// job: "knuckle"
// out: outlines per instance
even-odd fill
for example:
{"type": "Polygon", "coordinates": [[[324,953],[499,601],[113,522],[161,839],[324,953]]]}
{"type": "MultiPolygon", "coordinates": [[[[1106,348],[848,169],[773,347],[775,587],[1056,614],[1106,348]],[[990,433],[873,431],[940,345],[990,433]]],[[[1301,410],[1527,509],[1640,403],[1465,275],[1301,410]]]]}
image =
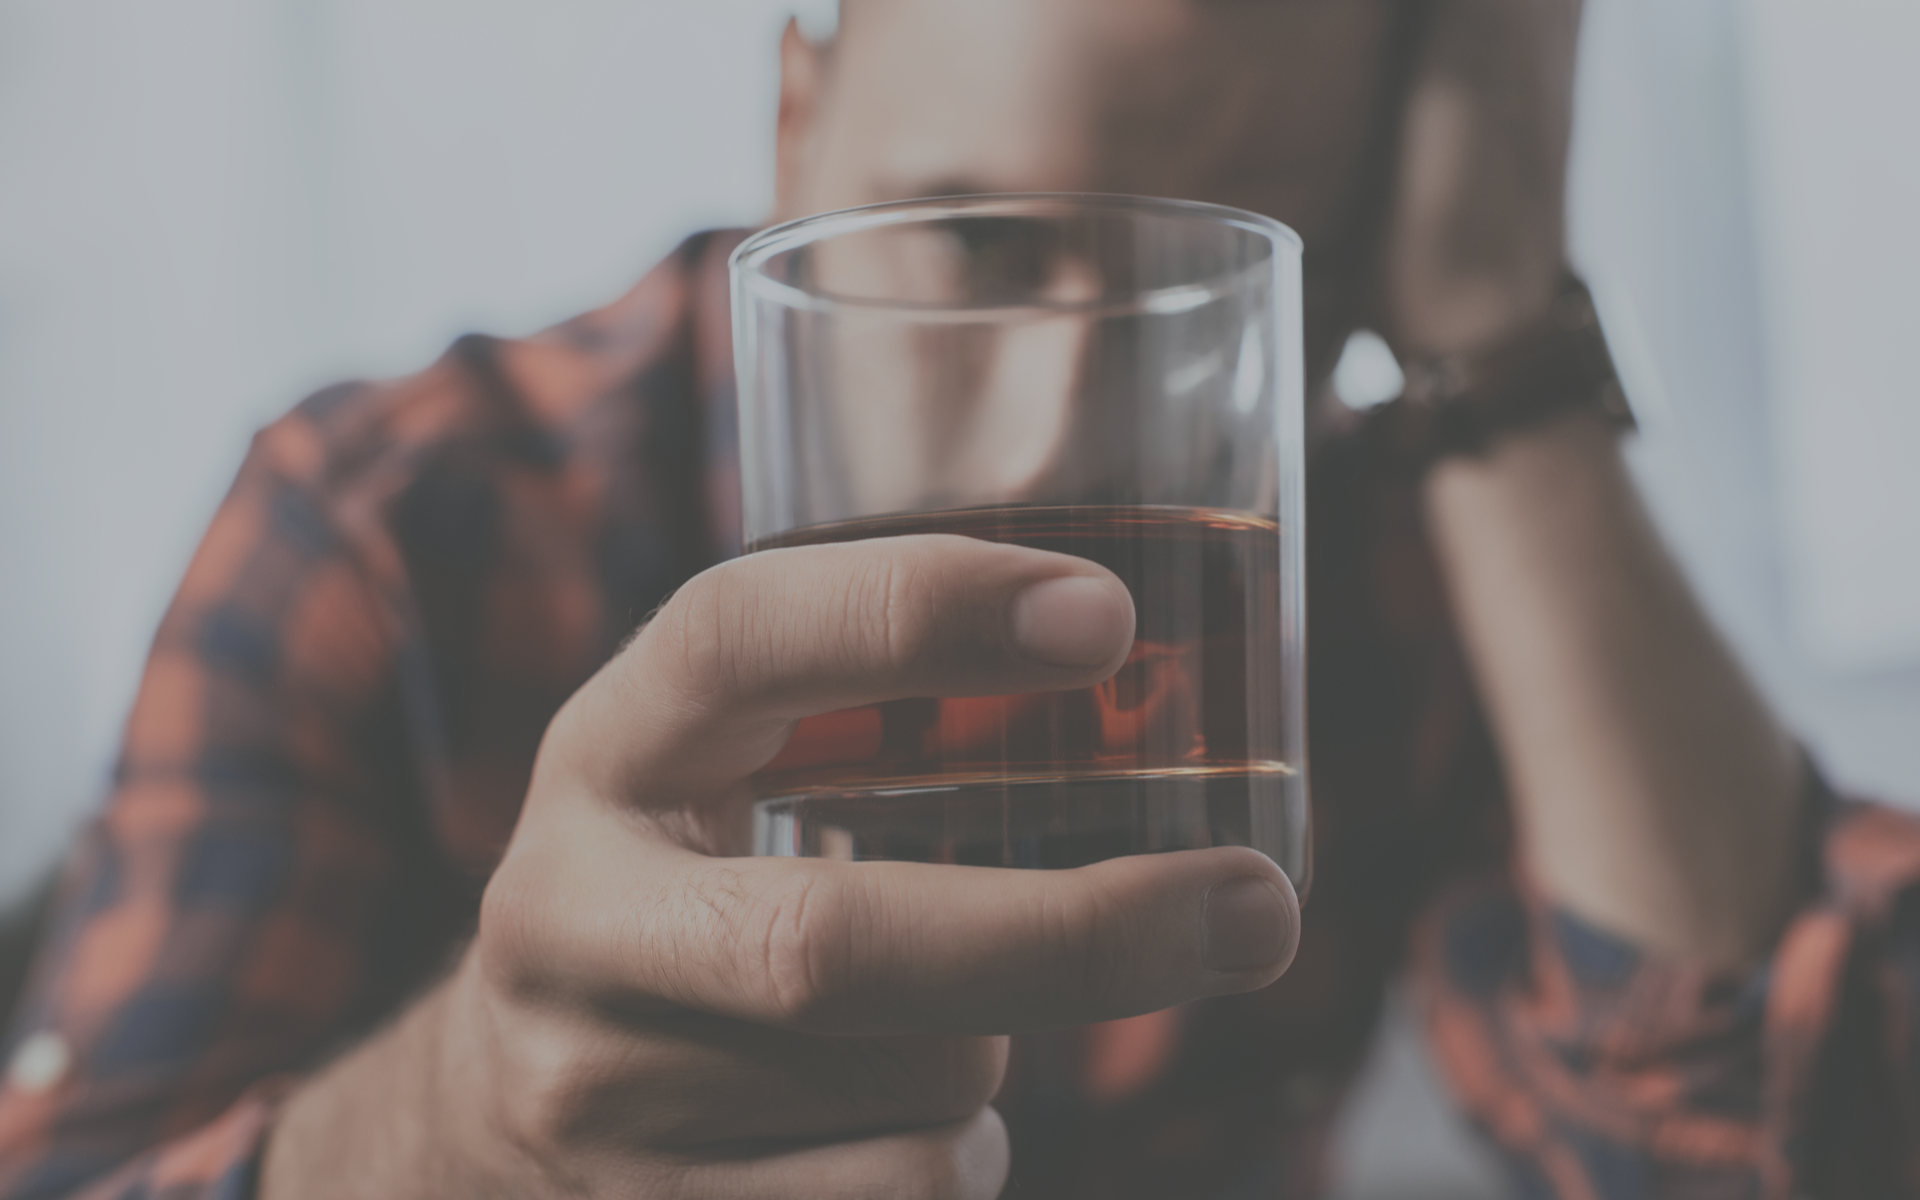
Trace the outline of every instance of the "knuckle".
{"type": "Polygon", "coordinates": [[[669,684],[670,699],[697,713],[713,713],[756,700],[769,686],[776,685],[791,662],[794,639],[807,633],[799,621],[804,606],[794,603],[787,582],[771,582],[747,560],[735,560],[704,572],[687,582],[658,610],[634,648],[645,657],[644,667],[625,671],[629,686],[658,701],[663,679],[669,684]]]}
{"type": "Polygon", "coordinates": [[[520,1161],[537,1164],[544,1173],[562,1168],[582,1144],[607,1138],[610,1119],[631,1135],[643,1132],[641,1116],[625,1103],[634,1047],[604,1034],[594,1022],[585,1020],[549,958],[556,932],[543,916],[542,890],[533,872],[503,869],[491,880],[482,900],[480,921],[470,953],[479,988],[475,1007],[492,1085],[481,1090],[480,1102],[501,1144],[512,1149],[520,1161]]]}
{"type": "Polygon", "coordinates": [[[748,887],[740,872],[723,860],[711,861],[695,871],[666,900],[671,907],[667,918],[632,936],[635,954],[657,964],[667,995],[679,1002],[697,1004],[698,980],[718,972],[729,982],[746,973],[740,969],[764,942],[773,919],[770,908],[748,887]]]}
{"type": "Polygon", "coordinates": [[[717,572],[707,572],[686,584],[660,611],[647,632],[650,646],[657,646],[665,662],[677,669],[683,694],[692,701],[713,701],[737,694],[740,690],[739,663],[752,660],[739,644],[740,629],[753,623],[742,620],[740,590],[726,588],[717,572]]]}
{"type": "Polygon", "coordinates": [[[769,686],[777,687],[798,653],[804,659],[823,657],[856,672],[889,671],[920,661],[936,650],[940,639],[941,572],[925,550],[906,550],[893,546],[844,547],[826,575],[801,574],[813,583],[771,588],[724,566],[706,572],[685,584],[650,622],[635,647],[676,675],[683,700],[709,709],[743,701],[769,686]]]}
{"type": "Polygon", "coordinates": [[[1062,967],[1057,978],[1074,991],[1066,998],[1074,1007],[1084,1010],[1095,1009],[1110,1002],[1126,978],[1127,947],[1137,944],[1138,933],[1128,905],[1104,888],[1096,887],[1069,890],[1045,906],[1047,943],[1051,958],[1062,967]]]}
{"type": "Polygon", "coordinates": [[[805,873],[768,906],[759,931],[760,951],[768,1005],[778,1024],[800,1029],[830,1026],[853,992],[851,931],[854,924],[853,906],[857,903],[846,888],[815,873],[805,873]]]}
{"type": "Polygon", "coordinates": [[[574,1115],[580,1107],[579,1084],[564,1059],[545,1037],[522,1028],[509,1041],[507,1049],[509,1086],[494,1089],[490,1097],[495,1106],[495,1129],[505,1140],[538,1162],[562,1157],[568,1148],[574,1115]]]}
{"type": "Polygon", "coordinates": [[[586,1044],[575,1032],[554,1022],[522,1017],[504,1049],[508,1064],[507,1086],[492,1089],[493,1125],[500,1138],[530,1161],[551,1166],[568,1162],[584,1147],[613,1138],[631,1138],[642,1132],[640,1114],[625,1103],[621,1057],[608,1046],[586,1044]]]}
{"type": "Polygon", "coordinates": [[[888,553],[873,556],[860,573],[848,597],[847,624],[856,653],[865,660],[877,659],[886,666],[903,666],[921,659],[932,647],[937,624],[931,619],[939,600],[936,574],[918,555],[904,554],[890,548],[888,553]]]}
{"type": "Polygon", "coordinates": [[[538,989],[542,975],[543,948],[549,942],[543,932],[546,894],[512,856],[489,879],[481,900],[472,951],[485,983],[510,995],[523,994],[538,989]]]}
{"type": "Polygon", "coordinates": [[[663,1102],[659,1076],[672,1062],[657,1040],[631,1028],[605,1023],[570,1008],[493,996],[467,1011],[482,1014],[459,1045],[462,1057],[485,1065],[464,1083],[492,1142],[507,1152],[503,1162],[532,1170],[545,1185],[526,1194],[586,1194],[571,1176],[593,1158],[610,1153],[633,1165],[672,1141],[676,1133],[708,1116],[697,1101],[663,1102]]]}

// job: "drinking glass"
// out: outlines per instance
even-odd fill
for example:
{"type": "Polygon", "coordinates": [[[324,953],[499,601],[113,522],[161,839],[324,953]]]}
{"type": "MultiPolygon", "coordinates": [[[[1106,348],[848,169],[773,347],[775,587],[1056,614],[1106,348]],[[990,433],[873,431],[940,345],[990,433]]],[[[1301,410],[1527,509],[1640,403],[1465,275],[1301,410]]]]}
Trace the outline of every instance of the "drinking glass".
{"type": "Polygon", "coordinates": [[[1303,708],[1301,243],[1287,227],[1254,213],[1204,204],[1121,196],[1022,194],[915,200],[818,215],[765,230],[742,244],[731,259],[746,552],[922,532],[958,534],[1078,555],[1110,568],[1133,593],[1137,636],[1119,673],[1092,689],[998,697],[905,699],[806,719],[755,782],[754,842],[757,853],[1065,868],[1116,856],[1233,844],[1267,853],[1304,895],[1310,863],[1303,708]]]}

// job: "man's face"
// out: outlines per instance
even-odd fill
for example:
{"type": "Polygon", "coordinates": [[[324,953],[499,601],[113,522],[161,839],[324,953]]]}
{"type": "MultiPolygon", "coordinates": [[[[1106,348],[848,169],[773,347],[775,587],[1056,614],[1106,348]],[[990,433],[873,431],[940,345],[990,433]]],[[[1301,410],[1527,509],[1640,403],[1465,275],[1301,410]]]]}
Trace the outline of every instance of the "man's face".
{"type": "Polygon", "coordinates": [[[1306,240],[1310,281],[1345,271],[1371,233],[1370,184],[1389,127],[1387,75],[1400,5],[1393,0],[851,0],[840,37],[815,65],[791,120],[783,123],[782,217],[918,196],[997,191],[1098,191],[1204,200],[1252,209],[1288,222],[1306,240]]]}
{"type": "MultiPolygon", "coordinates": [[[[1395,0],[852,0],[831,49],[786,46],[779,215],[783,218],[886,201],[966,193],[1037,191],[1129,193],[1224,203],[1272,215],[1292,225],[1307,243],[1309,372],[1325,372],[1350,319],[1357,259],[1378,214],[1367,202],[1387,122],[1385,87],[1399,8],[1395,0]]],[[[1085,318],[1068,316],[980,332],[963,346],[870,328],[881,316],[849,313],[833,329],[832,430],[844,471],[835,478],[852,512],[1033,501],[1092,470],[1074,457],[1098,452],[1089,428],[1108,398],[1089,392],[1088,355],[1095,333],[1085,318]]],[[[885,255],[863,242],[835,248],[816,264],[835,294],[936,300],[956,247],[892,240],[885,255]]],[[[1068,259],[1043,264],[1046,287],[1066,295],[1099,283],[1076,276],[1068,259]]]]}

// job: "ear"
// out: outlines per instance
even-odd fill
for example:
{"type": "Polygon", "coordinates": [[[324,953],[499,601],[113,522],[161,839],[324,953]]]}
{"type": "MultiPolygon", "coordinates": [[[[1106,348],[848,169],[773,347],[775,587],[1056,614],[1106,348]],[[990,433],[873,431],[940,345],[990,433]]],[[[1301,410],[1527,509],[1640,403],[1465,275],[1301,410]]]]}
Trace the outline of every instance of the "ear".
{"type": "Polygon", "coordinates": [[[780,50],[780,87],[776,137],[775,221],[802,215],[800,200],[828,65],[830,44],[813,44],[801,31],[796,18],[790,18],[782,35],[780,50]]]}

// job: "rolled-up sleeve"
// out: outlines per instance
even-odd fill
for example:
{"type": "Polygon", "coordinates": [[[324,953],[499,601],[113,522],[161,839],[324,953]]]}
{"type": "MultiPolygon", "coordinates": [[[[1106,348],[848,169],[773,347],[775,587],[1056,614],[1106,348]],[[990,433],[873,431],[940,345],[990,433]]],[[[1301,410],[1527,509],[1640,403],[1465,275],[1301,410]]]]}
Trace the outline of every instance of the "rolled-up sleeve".
{"type": "Polygon", "coordinates": [[[1521,1195],[1580,1200],[1638,1200],[1643,1197],[1920,1197],[1920,817],[1873,804],[1834,800],[1818,787],[1819,885],[1763,963],[1718,973],[1640,950],[1551,905],[1524,881],[1510,878],[1463,883],[1444,895],[1420,929],[1417,952],[1434,1053],[1460,1104],[1510,1163],[1521,1195]]]}

